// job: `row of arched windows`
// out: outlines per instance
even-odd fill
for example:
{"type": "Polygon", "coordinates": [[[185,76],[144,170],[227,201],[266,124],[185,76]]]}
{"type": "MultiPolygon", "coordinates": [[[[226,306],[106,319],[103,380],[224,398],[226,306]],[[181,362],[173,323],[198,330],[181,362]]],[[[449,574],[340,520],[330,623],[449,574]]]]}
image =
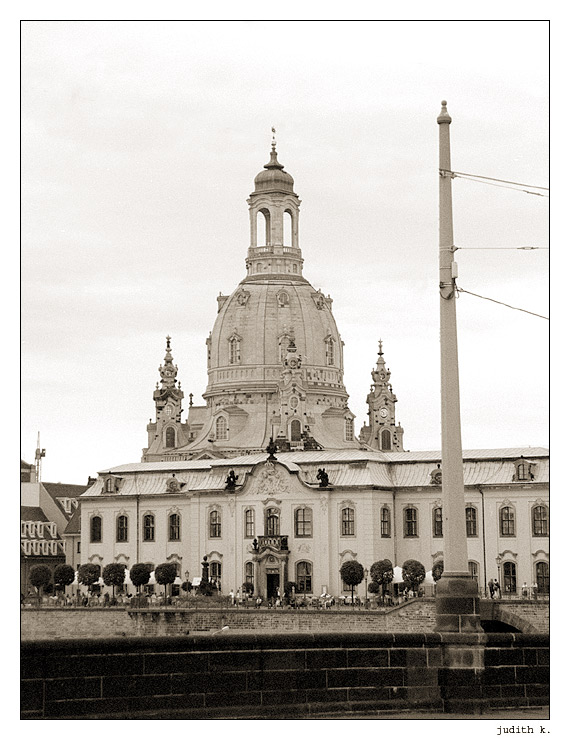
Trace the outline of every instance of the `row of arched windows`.
{"type": "MultiPolygon", "coordinates": [[[[254,242],[257,246],[269,246],[271,243],[271,212],[266,208],[260,208],[257,212],[255,219],[256,231],[254,242]]],[[[281,242],[283,246],[292,246],[293,242],[293,211],[289,208],[285,208],[282,212],[281,216],[282,220],[282,227],[281,242]]],[[[276,236],[277,240],[280,237],[276,236]]]]}
{"type": "MultiPolygon", "coordinates": [[[[235,365],[241,363],[241,344],[240,337],[233,335],[228,340],[228,360],[229,364],[235,365]]],[[[328,366],[335,366],[335,352],[334,339],[330,336],[325,338],[325,364],[328,366]]],[[[279,346],[279,353],[280,361],[283,361],[285,355],[286,355],[289,344],[284,344],[280,339],[279,346]]]]}
{"type": "MultiPolygon", "coordinates": [[[[229,427],[226,418],[222,415],[217,418],[215,424],[215,436],[216,440],[227,440],[229,437],[229,427]]],[[[300,442],[302,439],[302,427],[300,419],[293,419],[290,423],[289,427],[290,431],[290,442],[300,442]]],[[[348,416],[345,420],[345,441],[352,441],[354,438],[354,420],[348,416]]],[[[174,446],[174,444],[170,445],[165,446],[174,446]]]]}
{"type": "MultiPolygon", "coordinates": [[[[517,582],[517,566],[515,562],[511,561],[505,561],[502,565],[502,588],[505,593],[509,593],[516,594],[519,589],[517,582]]],[[[544,594],[549,592],[549,564],[544,561],[535,562],[534,570],[535,582],[538,593],[544,594]]]]}
{"type": "MultiPolygon", "coordinates": [[[[535,505],[531,511],[532,536],[548,536],[548,514],[547,507],[543,505],[535,505]]],[[[502,506],[499,512],[499,534],[503,537],[512,537],[516,536],[515,510],[513,506],[502,506]]],[[[403,528],[405,537],[419,537],[418,511],[415,506],[405,507],[403,514],[403,528]]],[[[466,533],[467,537],[478,537],[478,515],[476,507],[468,506],[465,510],[466,533]]],[[[442,507],[434,507],[432,511],[432,537],[443,537],[443,528],[442,507]]],[[[382,536],[390,536],[384,532],[389,530],[389,511],[383,509],[381,526],[382,536]]]]}
{"type": "MultiPolygon", "coordinates": [[[[311,508],[307,507],[300,507],[294,510],[294,527],[295,537],[313,537],[313,512],[311,508]]],[[[264,536],[276,536],[280,535],[280,524],[281,514],[279,509],[274,507],[270,507],[264,510],[264,536]]],[[[209,514],[209,538],[220,538],[222,535],[222,517],[220,509],[214,509],[209,514]]],[[[255,525],[255,509],[249,508],[244,511],[244,535],[246,539],[252,539],[256,536],[255,525]]]]}
{"type": "MultiPolygon", "coordinates": [[[[311,508],[303,506],[294,510],[294,537],[313,537],[313,512],[311,508]]],[[[531,509],[532,536],[548,536],[548,517],[547,506],[537,505],[531,509]]],[[[514,507],[504,505],[499,512],[499,529],[501,537],[510,537],[516,535],[514,507]]],[[[405,537],[419,537],[418,508],[410,506],[403,510],[403,533],[405,537]]],[[[264,535],[275,536],[280,534],[280,510],[271,506],[264,511],[264,535]]],[[[350,506],[342,507],[340,518],[340,536],[355,536],[355,509],[350,506]]],[[[478,516],[476,507],[468,506],[465,510],[466,536],[471,537],[478,537],[478,516]]],[[[222,538],[222,514],[218,508],[209,512],[209,538],[222,538]]],[[[171,541],[181,540],[181,518],[179,513],[170,513],[167,518],[168,538],[171,541]]],[[[143,514],[142,525],[142,541],[155,541],[155,515],[151,513],[143,514]]],[[[116,519],[116,542],[127,542],[129,538],[129,517],[125,514],[119,514],[116,519]]],[[[244,513],[244,538],[255,538],[255,512],[253,508],[247,508],[244,513]]],[[[380,529],[381,537],[391,537],[391,513],[389,507],[382,507],[380,517],[380,529]]],[[[102,542],[102,517],[94,514],[90,521],[90,542],[102,542]]],[[[442,507],[435,507],[432,511],[432,537],[443,537],[442,507]]]]}
{"type": "MultiPolygon", "coordinates": [[[[181,539],[181,518],[179,513],[172,513],[167,516],[168,541],[177,541],[181,539]]],[[[125,514],[121,514],[116,517],[116,529],[115,536],[116,542],[127,542],[129,538],[129,517],[125,514]]],[[[155,537],[155,515],[147,512],[142,519],[142,537],[143,541],[154,541],[155,537]]],[[[103,530],[102,517],[98,515],[93,515],[90,520],[90,541],[93,543],[102,542],[103,530]]]]}

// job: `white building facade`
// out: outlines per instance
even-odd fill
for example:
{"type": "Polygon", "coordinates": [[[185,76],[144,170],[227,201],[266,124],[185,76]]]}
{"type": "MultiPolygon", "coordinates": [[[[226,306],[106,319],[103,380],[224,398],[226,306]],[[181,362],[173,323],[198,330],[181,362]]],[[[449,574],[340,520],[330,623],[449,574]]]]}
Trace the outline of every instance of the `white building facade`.
{"type": "MultiPolygon", "coordinates": [[[[343,561],[356,559],[366,568],[385,557],[400,567],[406,559],[418,559],[428,571],[443,556],[440,452],[404,452],[403,429],[396,421],[396,401],[381,344],[368,398],[368,419],[357,438],[343,378],[343,343],[331,310],[333,299],[314,289],[303,276],[303,260],[299,242],[299,199],[293,189],[293,179],[278,162],[274,142],[269,162],[257,177],[250,198],[250,243],[246,259],[246,275],[231,296],[218,296],[218,315],[206,343],[208,382],[202,407],[190,403],[186,420],[182,420],[182,392],[168,336],[164,363],[159,367],[160,383],[153,395],[156,415],[147,428],[148,440],[141,462],[104,470],[81,498],[81,561],[104,565],[116,561],[126,564],[176,562],[180,577],[198,578],[206,555],[211,576],[226,594],[248,581],[262,598],[272,597],[293,581],[298,593],[343,595],[345,588],[338,574],[343,561]]],[[[517,593],[524,582],[548,591],[548,451],[541,448],[464,451],[465,502],[469,568],[483,590],[489,579],[500,578],[504,593],[517,593]]]]}

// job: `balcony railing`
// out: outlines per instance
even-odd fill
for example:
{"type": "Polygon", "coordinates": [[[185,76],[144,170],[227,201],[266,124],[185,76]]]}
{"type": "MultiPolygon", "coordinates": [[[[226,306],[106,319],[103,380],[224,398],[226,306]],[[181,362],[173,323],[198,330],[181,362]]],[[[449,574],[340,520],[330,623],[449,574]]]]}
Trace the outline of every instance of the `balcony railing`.
{"type": "Polygon", "coordinates": [[[272,547],[278,550],[288,550],[288,536],[276,535],[272,536],[258,536],[258,544],[260,550],[266,547],[272,547]]]}

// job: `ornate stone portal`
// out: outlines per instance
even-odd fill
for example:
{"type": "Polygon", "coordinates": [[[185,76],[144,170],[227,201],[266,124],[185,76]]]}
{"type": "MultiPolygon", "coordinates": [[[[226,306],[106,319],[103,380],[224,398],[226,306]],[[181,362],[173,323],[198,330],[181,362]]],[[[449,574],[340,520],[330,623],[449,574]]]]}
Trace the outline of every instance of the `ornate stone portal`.
{"type": "Polygon", "coordinates": [[[290,552],[287,547],[287,537],[283,536],[259,537],[259,549],[253,556],[254,568],[254,583],[255,593],[266,599],[276,598],[283,595],[288,578],[288,561],[290,552]]]}

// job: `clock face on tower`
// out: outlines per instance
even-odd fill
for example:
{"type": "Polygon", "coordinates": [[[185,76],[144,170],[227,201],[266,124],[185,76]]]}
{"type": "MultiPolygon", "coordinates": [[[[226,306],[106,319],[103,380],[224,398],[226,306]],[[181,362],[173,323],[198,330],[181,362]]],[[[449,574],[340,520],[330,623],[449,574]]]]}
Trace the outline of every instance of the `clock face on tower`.
{"type": "Polygon", "coordinates": [[[388,412],[387,408],[383,407],[384,408],[381,408],[379,412],[380,416],[382,419],[386,419],[388,416],[388,412]]]}

